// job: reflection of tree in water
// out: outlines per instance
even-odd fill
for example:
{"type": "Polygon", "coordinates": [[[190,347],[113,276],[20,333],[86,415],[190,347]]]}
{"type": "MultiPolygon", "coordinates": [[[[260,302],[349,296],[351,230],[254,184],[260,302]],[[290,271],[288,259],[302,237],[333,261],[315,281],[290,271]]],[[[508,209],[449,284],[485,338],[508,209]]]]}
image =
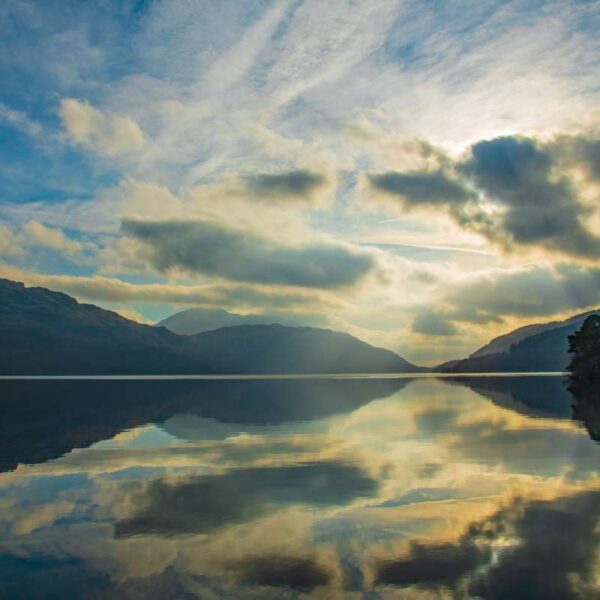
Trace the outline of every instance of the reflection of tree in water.
{"type": "Polygon", "coordinates": [[[579,421],[584,425],[590,436],[593,440],[600,441],[600,387],[597,385],[574,385],[570,383],[569,388],[575,400],[572,405],[573,411],[573,418],[579,421]]]}

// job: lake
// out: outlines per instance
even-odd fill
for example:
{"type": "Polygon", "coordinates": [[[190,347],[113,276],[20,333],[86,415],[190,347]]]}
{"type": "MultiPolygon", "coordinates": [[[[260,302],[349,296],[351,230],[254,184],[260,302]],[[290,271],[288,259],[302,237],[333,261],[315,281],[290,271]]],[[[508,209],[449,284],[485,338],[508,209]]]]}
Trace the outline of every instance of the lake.
{"type": "Polygon", "coordinates": [[[153,380],[2,380],[0,391],[0,597],[29,599],[287,598],[444,599],[448,598],[537,599],[600,598],[600,408],[592,400],[570,396],[561,376],[434,377],[153,380]]]}

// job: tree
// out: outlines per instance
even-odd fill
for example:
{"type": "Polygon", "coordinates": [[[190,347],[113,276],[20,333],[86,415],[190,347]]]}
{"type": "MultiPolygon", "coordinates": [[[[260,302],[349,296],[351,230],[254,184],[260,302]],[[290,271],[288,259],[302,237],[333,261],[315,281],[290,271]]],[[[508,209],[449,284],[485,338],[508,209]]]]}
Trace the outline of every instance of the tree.
{"type": "Polygon", "coordinates": [[[571,377],[574,382],[587,383],[595,383],[600,384],[600,315],[591,315],[585,319],[580,329],[568,338],[569,344],[569,352],[573,357],[567,368],[571,373],[571,377]]]}

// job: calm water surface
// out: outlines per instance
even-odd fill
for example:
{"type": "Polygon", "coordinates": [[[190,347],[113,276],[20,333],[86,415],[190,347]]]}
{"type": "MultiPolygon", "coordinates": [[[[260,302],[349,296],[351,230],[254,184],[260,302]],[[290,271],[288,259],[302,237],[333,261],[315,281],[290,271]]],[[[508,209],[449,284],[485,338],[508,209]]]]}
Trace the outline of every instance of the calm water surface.
{"type": "Polygon", "coordinates": [[[444,599],[448,598],[539,599],[600,599],[600,410],[591,400],[569,396],[560,377],[531,377],[188,381],[0,381],[0,598],[126,598],[255,598],[444,599]]]}

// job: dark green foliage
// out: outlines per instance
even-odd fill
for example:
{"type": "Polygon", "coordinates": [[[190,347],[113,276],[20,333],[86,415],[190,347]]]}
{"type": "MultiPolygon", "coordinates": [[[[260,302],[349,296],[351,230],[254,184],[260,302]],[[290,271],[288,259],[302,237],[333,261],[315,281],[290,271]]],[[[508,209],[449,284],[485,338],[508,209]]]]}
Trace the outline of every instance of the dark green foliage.
{"type": "Polygon", "coordinates": [[[600,384],[600,315],[591,315],[585,320],[580,329],[568,337],[569,347],[569,353],[573,357],[567,369],[572,373],[573,380],[583,383],[596,383],[600,384]]]}
{"type": "Polygon", "coordinates": [[[575,418],[583,422],[591,437],[600,442],[600,315],[592,315],[585,320],[580,329],[568,338],[569,344],[569,349],[572,359],[568,367],[571,372],[568,387],[576,400],[573,406],[575,418]]]}

